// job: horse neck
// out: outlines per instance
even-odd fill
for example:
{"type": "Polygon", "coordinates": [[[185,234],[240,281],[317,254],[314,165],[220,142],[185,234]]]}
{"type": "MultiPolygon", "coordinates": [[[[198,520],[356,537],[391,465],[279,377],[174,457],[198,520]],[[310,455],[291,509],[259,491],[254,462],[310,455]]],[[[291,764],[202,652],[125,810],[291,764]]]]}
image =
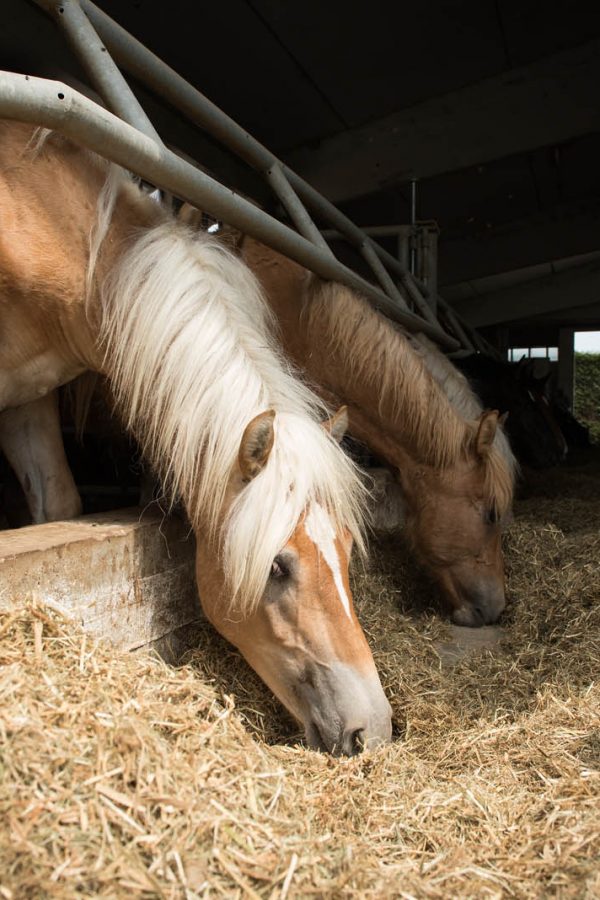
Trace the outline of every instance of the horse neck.
{"type": "Polygon", "coordinates": [[[306,270],[256,241],[245,238],[242,249],[244,260],[259,279],[280,326],[281,338],[287,353],[307,374],[325,399],[335,398],[362,413],[361,421],[369,420],[369,445],[374,446],[374,434],[385,435],[388,462],[397,465],[389,456],[393,446],[404,458],[408,452],[419,463],[442,466],[457,458],[470,434],[469,425],[454,408],[443,390],[428,371],[419,353],[415,352],[407,339],[360,297],[340,285],[323,283],[308,274],[306,270]]]}
{"type": "Polygon", "coordinates": [[[112,168],[106,181],[96,198],[96,218],[90,228],[90,256],[88,260],[88,276],[87,295],[88,315],[94,320],[101,320],[102,304],[100,287],[105,280],[119,265],[123,257],[134,241],[146,231],[166,220],[167,214],[158,203],[145,194],[118,169],[112,168]]]}
{"type": "Polygon", "coordinates": [[[45,309],[53,311],[46,326],[52,333],[52,340],[64,354],[73,355],[82,368],[99,369],[102,361],[96,341],[101,319],[101,303],[98,287],[108,273],[115,268],[124,249],[138,231],[151,225],[161,213],[158,205],[141,192],[122,170],[57,134],[32,132],[31,126],[3,121],[0,125],[0,169],[10,188],[11,210],[17,216],[22,249],[12,254],[19,266],[16,270],[17,283],[34,284],[38,294],[45,297],[45,309]],[[90,266],[90,246],[94,241],[94,234],[100,238],[93,279],[88,287],[86,281],[90,266]],[[103,217],[102,198],[109,200],[103,217]],[[104,226],[97,228],[101,218],[104,226]]]}
{"type": "Polygon", "coordinates": [[[419,333],[411,337],[411,343],[416,352],[420,354],[427,369],[443,391],[452,405],[462,417],[471,420],[477,420],[483,411],[483,407],[480,401],[471,388],[467,378],[442,352],[437,346],[423,334],[419,333]]]}
{"type": "MultiPolygon", "coordinates": [[[[352,436],[369,448],[373,454],[386,463],[393,469],[401,472],[410,478],[410,474],[417,471],[422,465],[415,456],[404,448],[403,444],[377,425],[365,411],[359,407],[349,404],[348,412],[349,431],[352,436]]],[[[330,393],[327,398],[331,402],[334,398],[330,393]]],[[[338,405],[339,399],[335,398],[338,405]]]]}
{"type": "Polygon", "coordinates": [[[244,235],[240,244],[241,256],[246,264],[258,279],[269,305],[277,320],[279,327],[279,336],[287,356],[292,358],[298,365],[307,368],[306,358],[310,353],[301,323],[303,301],[310,275],[306,269],[252,238],[244,235]]]}
{"type": "Polygon", "coordinates": [[[160,472],[171,493],[182,497],[193,527],[202,527],[208,535],[223,537],[224,564],[235,593],[243,588],[252,603],[264,587],[272,560],[288,539],[305,509],[316,499],[330,512],[339,531],[345,523],[359,537],[359,483],[342,453],[321,427],[319,403],[306,387],[292,375],[278,351],[271,330],[271,317],[251,272],[209,235],[197,235],[169,220],[141,236],[125,253],[102,289],[104,341],[107,373],[126,423],[137,436],[145,456],[160,472]],[[276,414],[275,437],[267,462],[256,478],[232,491],[232,475],[239,474],[238,453],[248,423],[269,409],[276,414]]]}
{"type": "Polygon", "coordinates": [[[326,384],[346,403],[360,410],[368,419],[373,430],[382,432],[398,447],[398,451],[405,459],[408,454],[416,463],[442,468],[459,459],[472,433],[471,426],[454,407],[441,387],[431,375],[419,354],[415,352],[408,339],[363,300],[348,290],[334,284],[322,285],[313,280],[308,289],[305,310],[307,325],[303,364],[315,381],[326,384]]]}

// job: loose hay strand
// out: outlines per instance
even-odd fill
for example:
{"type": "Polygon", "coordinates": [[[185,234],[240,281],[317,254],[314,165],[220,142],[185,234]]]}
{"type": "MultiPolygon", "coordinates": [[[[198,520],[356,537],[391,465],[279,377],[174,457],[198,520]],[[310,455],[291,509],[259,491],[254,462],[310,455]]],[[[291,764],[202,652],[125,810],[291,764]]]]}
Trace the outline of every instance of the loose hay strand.
{"type": "Polygon", "coordinates": [[[600,478],[587,472],[560,474],[562,487],[553,498],[551,485],[534,485],[532,494],[517,503],[517,516],[506,542],[509,577],[509,604],[502,643],[444,666],[440,654],[449,630],[432,610],[433,595],[390,539],[374,546],[369,570],[357,566],[353,579],[357,607],[394,710],[396,743],[352,760],[336,760],[293,744],[300,737],[265,688],[209,626],[200,627],[194,640],[199,647],[177,669],[146,653],[125,655],[76,631],[58,612],[33,606],[0,615],[0,898],[149,897],[373,897],[439,898],[456,897],[592,898],[599,895],[600,821],[600,566],[600,478]]]}

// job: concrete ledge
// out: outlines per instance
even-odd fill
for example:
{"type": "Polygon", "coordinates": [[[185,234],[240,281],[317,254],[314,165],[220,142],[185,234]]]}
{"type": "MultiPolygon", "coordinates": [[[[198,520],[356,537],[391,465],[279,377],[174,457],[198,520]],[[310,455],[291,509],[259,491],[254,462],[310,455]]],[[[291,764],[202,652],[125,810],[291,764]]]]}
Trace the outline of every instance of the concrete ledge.
{"type": "Polygon", "coordinates": [[[133,649],[161,639],[201,617],[194,572],[195,543],[187,524],[174,517],[166,518],[159,512],[133,508],[83,517],[73,520],[0,532],[0,609],[9,609],[34,598],[58,607],[92,634],[106,638],[122,649],[133,649]]]}

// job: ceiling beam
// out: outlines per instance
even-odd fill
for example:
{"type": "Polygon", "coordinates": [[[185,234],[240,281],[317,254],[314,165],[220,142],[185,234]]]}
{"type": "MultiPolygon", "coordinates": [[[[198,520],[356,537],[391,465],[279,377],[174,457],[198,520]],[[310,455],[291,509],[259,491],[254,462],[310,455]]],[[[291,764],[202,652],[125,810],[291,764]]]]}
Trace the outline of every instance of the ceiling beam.
{"type": "Polygon", "coordinates": [[[541,213],[498,226],[483,234],[446,239],[442,233],[439,245],[439,280],[443,290],[444,285],[451,285],[521,268],[594,251],[599,248],[600,222],[600,204],[583,209],[579,207],[557,207],[546,213],[541,213]]]}
{"type": "Polygon", "coordinates": [[[571,326],[587,327],[598,328],[600,321],[600,301],[589,305],[573,307],[556,313],[551,313],[544,317],[540,317],[535,321],[539,323],[559,323],[564,324],[568,321],[571,326]]]}
{"type": "Polygon", "coordinates": [[[589,264],[564,270],[548,276],[520,284],[513,287],[478,295],[471,298],[453,302],[453,306],[468,323],[475,327],[480,327],[531,318],[540,315],[554,315],[561,312],[561,318],[569,317],[571,309],[597,304],[600,300],[600,260],[589,264]]]}
{"type": "Polygon", "coordinates": [[[447,94],[404,109],[383,118],[324,140],[316,147],[301,147],[287,155],[286,162],[334,202],[340,202],[407,181],[412,177],[425,178],[565,141],[600,129],[600,109],[597,86],[600,81],[600,39],[564,51],[447,94]]]}

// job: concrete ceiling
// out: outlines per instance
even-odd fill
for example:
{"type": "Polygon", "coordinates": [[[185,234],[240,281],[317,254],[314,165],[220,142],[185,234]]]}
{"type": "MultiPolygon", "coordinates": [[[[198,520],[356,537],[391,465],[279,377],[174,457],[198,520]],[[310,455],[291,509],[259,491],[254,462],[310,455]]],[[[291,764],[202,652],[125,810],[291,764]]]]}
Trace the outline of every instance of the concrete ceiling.
{"type": "MultiPolygon", "coordinates": [[[[550,5],[531,0],[425,0],[412,4],[375,0],[368,4],[278,0],[223,0],[208,5],[177,0],[162,5],[152,0],[96,0],[101,7],[342,206],[362,225],[394,224],[408,221],[408,178],[419,177],[419,217],[440,223],[440,283],[468,317],[481,301],[482,286],[459,299],[455,286],[600,250],[600,103],[596,102],[600,73],[600,5],[558,1],[550,5]]],[[[26,0],[3,0],[0,16],[0,66],[37,74],[68,74],[84,78],[55,26],[26,0]]],[[[233,185],[264,202],[268,199],[259,179],[143,91],[139,94],[165,137],[233,185]]],[[[598,267],[587,269],[577,282],[579,295],[585,282],[587,298],[598,267]]],[[[567,295],[576,266],[560,272],[567,295]]]]}

